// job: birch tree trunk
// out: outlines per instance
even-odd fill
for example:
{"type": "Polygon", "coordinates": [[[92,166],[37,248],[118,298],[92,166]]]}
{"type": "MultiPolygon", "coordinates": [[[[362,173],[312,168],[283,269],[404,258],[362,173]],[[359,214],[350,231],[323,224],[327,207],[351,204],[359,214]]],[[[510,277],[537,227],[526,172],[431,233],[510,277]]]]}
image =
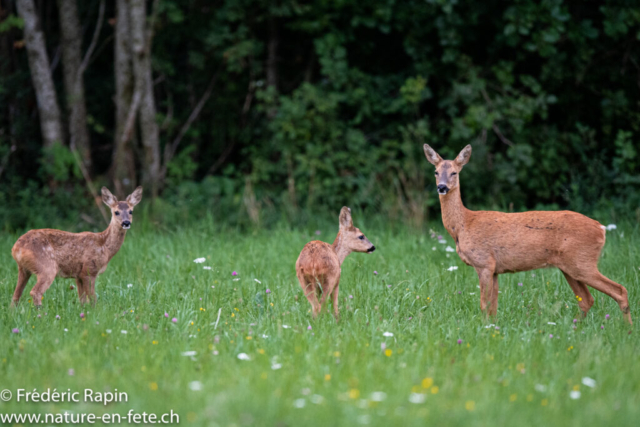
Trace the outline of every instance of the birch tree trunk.
{"type": "Polygon", "coordinates": [[[130,0],[130,17],[134,80],[135,84],[135,92],[141,93],[141,100],[139,108],[139,118],[144,156],[144,165],[143,182],[151,189],[152,197],[157,196],[159,185],[161,160],[160,155],[159,129],[156,119],[156,109],[154,97],[150,54],[151,48],[152,29],[147,27],[146,20],[145,0],[130,0]]]}
{"type": "Polygon", "coordinates": [[[116,128],[112,164],[112,176],[116,190],[116,194],[129,194],[136,184],[134,155],[131,143],[132,138],[124,134],[127,124],[127,118],[131,109],[134,86],[134,81],[132,67],[132,56],[130,40],[131,36],[129,13],[129,0],[117,0],[114,52],[114,65],[116,89],[116,128]]]}
{"type": "Polygon", "coordinates": [[[92,163],[89,134],[86,123],[86,106],[83,79],[83,70],[81,70],[82,56],[82,39],[76,0],[57,0],[60,25],[62,58],[64,81],[66,96],[66,105],[68,113],[68,126],[71,146],[77,148],[84,165],[89,174],[92,170],[92,163]]]}
{"type": "Polygon", "coordinates": [[[37,12],[33,0],[17,0],[18,13],[24,22],[24,35],[32,81],[36,93],[42,137],[46,148],[57,142],[62,143],[64,139],[60,111],[50,70],[49,58],[46,49],[45,37],[41,29],[37,12]]]}

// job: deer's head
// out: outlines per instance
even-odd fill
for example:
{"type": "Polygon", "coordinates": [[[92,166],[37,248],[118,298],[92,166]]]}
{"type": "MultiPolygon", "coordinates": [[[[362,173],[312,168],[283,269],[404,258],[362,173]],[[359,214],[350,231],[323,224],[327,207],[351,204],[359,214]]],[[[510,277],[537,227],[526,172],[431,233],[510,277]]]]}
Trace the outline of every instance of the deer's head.
{"type": "Polygon", "coordinates": [[[375,247],[364,235],[360,230],[353,225],[350,208],[344,206],[341,210],[339,218],[339,232],[342,246],[352,252],[365,252],[370,253],[374,251],[375,247]]]}
{"type": "Polygon", "coordinates": [[[466,145],[454,160],[443,160],[428,144],[424,144],[424,149],[425,155],[428,161],[436,167],[435,174],[438,194],[445,195],[459,185],[459,173],[462,169],[464,165],[468,163],[472,150],[471,145],[466,145]]]}
{"type": "Polygon", "coordinates": [[[112,215],[111,223],[125,230],[129,229],[132,222],[133,208],[140,202],[142,195],[142,187],[137,187],[132,194],[131,194],[123,201],[118,201],[116,197],[105,187],[102,187],[102,201],[111,209],[112,215]]]}

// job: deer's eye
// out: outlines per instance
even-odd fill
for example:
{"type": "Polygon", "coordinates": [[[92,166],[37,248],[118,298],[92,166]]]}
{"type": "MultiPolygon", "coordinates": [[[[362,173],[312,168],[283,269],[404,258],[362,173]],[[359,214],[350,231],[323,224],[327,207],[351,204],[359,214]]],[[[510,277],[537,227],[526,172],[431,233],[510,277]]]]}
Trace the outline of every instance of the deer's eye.
{"type": "Polygon", "coordinates": [[[438,172],[435,172],[435,176],[438,176],[439,175],[438,172]]]}
{"type": "Polygon", "coordinates": [[[453,176],[457,174],[458,173],[455,172],[451,173],[451,176],[453,176]]]}
{"type": "Polygon", "coordinates": [[[358,238],[361,240],[364,240],[365,238],[365,236],[364,235],[360,235],[358,238]]]}
{"type": "Polygon", "coordinates": [[[131,211],[130,209],[129,214],[132,215],[133,213],[132,209],[131,211]]]}
{"type": "Polygon", "coordinates": [[[115,215],[120,215],[120,213],[121,212],[117,211],[116,210],[115,215]]]}

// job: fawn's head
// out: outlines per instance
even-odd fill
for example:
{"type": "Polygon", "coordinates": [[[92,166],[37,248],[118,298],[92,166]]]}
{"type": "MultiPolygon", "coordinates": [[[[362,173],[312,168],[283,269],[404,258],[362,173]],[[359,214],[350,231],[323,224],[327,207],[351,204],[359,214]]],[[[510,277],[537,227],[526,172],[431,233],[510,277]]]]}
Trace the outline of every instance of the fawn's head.
{"type": "Polygon", "coordinates": [[[364,235],[360,230],[353,225],[350,208],[344,206],[341,210],[339,218],[339,232],[341,241],[341,245],[350,251],[357,252],[365,252],[370,253],[374,251],[375,247],[364,235]]]}
{"type": "Polygon", "coordinates": [[[117,226],[125,230],[129,229],[132,221],[133,209],[140,201],[142,196],[142,187],[137,187],[132,194],[131,194],[123,201],[118,201],[116,197],[105,187],[102,187],[102,200],[106,205],[110,207],[112,214],[111,222],[117,226]]]}
{"type": "Polygon", "coordinates": [[[466,145],[454,160],[443,160],[428,144],[424,144],[424,149],[425,155],[428,161],[433,164],[436,168],[435,174],[438,194],[445,195],[450,191],[459,185],[459,173],[462,169],[464,165],[468,163],[472,150],[471,145],[466,145]]]}

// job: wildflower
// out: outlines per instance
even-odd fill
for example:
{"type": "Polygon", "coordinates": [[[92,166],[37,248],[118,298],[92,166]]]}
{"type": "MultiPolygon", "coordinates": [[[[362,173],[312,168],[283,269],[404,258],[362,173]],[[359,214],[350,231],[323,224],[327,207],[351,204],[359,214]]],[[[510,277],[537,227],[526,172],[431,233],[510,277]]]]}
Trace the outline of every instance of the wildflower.
{"type": "Polygon", "coordinates": [[[241,353],[237,355],[237,358],[240,360],[247,360],[245,361],[251,360],[250,356],[245,353],[241,353]]]}
{"type": "Polygon", "coordinates": [[[111,334],[112,330],[111,329],[107,329],[106,332],[107,334],[111,334]]]}
{"type": "Polygon", "coordinates": [[[573,322],[574,324],[577,323],[578,320],[577,319],[573,319],[573,322]]]}
{"type": "Polygon", "coordinates": [[[316,230],[315,233],[316,235],[320,235],[321,233],[321,231],[320,230],[316,230]]]}
{"type": "Polygon", "coordinates": [[[439,388],[438,386],[435,386],[431,387],[431,393],[433,394],[437,394],[439,392],[439,388]]]}
{"type": "Polygon", "coordinates": [[[12,333],[17,334],[21,331],[17,328],[13,328],[15,329],[12,329],[12,333]]]}
{"type": "Polygon", "coordinates": [[[198,391],[202,390],[202,383],[199,381],[193,381],[189,383],[189,388],[193,391],[198,391]]]}
{"type": "Polygon", "coordinates": [[[195,351],[186,351],[181,353],[182,356],[192,357],[196,355],[198,353],[195,351]]]}
{"type": "Polygon", "coordinates": [[[469,411],[474,411],[475,409],[475,402],[473,401],[467,401],[465,404],[465,409],[469,411]]]}
{"type": "Polygon", "coordinates": [[[206,270],[210,270],[213,268],[209,266],[203,266],[203,269],[206,270]]]}
{"type": "Polygon", "coordinates": [[[430,388],[433,384],[433,379],[429,377],[422,379],[422,387],[426,389],[430,388]]]}
{"type": "Polygon", "coordinates": [[[267,288],[265,292],[267,293],[265,294],[270,294],[271,292],[271,290],[267,288]]]}
{"type": "Polygon", "coordinates": [[[307,329],[310,330],[312,330],[312,328],[310,324],[307,329]]]}
{"type": "Polygon", "coordinates": [[[125,330],[121,330],[121,333],[126,335],[128,332],[125,330]]]}
{"type": "Polygon", "coordinates": [[[297,408],[304,408],[306,402],[304,398],[299,398],[294,401],[294,407],[297,408]]]}
{"type": "Polygon", "coordinates": [[[553,337],[553,335],[551,334],[549,334],[549,338],[552,339],[553,337]]]}
{"type": "Polygon", "coordinates": [[[455,252],[455,249],[449,246],[447,246],[445,250],[447,252],[455,252]]]}
{"type": "Polygon", "coordinates": [[[357,399],[360,395],[360,391],[357,389],[354,388],[349,390],[349,397],[352,399],[357,399]]]}
{"type": "Polygon", "coordinates": [[[158,341],[157,340],[153,340],[152,343],[153,345],[157,345],[158,343],[158,341]]]}
{"type": "Polygon", "coordinates": [[[376,271],[372,272],[375,274],[373,275],[378,275],[378,272],[376,271]]]}
{"type": "Polygon", "coordinates": [[[602,325],[601,328],[602,331],[604,329],[604,325],[602,325]]]}
{"type": "Polygon", "coordinates": [[[593,379],[589,377],[583,377],[582,380],[582,384],[591,388],[594,388],[596,385],[596,381],[593,379]]]}
{"type": "Polygon", "coordinates": [[[233,271],[232,274],[232,276],[236,276],[239,274],[235,271],[233,271]]]}
{"type": "Polygon", "coordinates": [[[84,313],[80,313],[80,318],[84,318],[85,316],[85,314],[84,313]]]}
{"type": "Polygon", "coordinates": [[[349,295],[349,299],[353,299],[353,295],[349,295]]]}
{"type": "Polygon", "coordinates": [[[519,287],[522,287],[523,285],[522,281],[521,283],[520,281],[518,284],[519,287]]]}
{"type": "Polygon", "coordinates": [[[69,369],[68,371],[68,375],[70,376],[74,376],[75,374],[75,373],[74,369],[69,369]]]}
{"type": "Polygon", "coordinates": [[[458,269],[458,267],[456,266],[452,266],[447,269],[449,271],[454,271],[458,269]]]}
{"type": "Polygon", "coordinates": [[[331,379],[331,375],[329,374],[325,374],[324,378],[326,382],[327,381],[330,381],[331,379]]]}
{"type": "Polygon", "coordinates": [[[606,313],[605,318],[607,321],[610,317],[610,315],[608,314],[607,315],[606,313]]]}
{"type": "Polygon", "coordinates": [[[385,332],[384,331],[383,336],[387,337],[391,337],[395,335],[391,332],[385,332]]]}
{"type": "Polygon", "coordinates": [[[386,349],[384,353],[387,357],[390,357],[393,353],[394,352],[390,349],[386,349]]]}
{"type": "Polygon", "coordinates": [[[149,384],[149,388],[153,391],[156,391],[158,388],[158,386],[156,382],[153,382],[149,384]]]}
{"type": "Polygon", "coordinates": [[[164,314],[165,319],[166,318],[170,317],[169,316],[169,315],[166,311],[164,314]]]}
{"type": "Polygon", "coordinates": [[[615,224],[610,224],[606,226],[606,230],[609,231],[617,229],[617,225],[615,224]]]}
{"type": "Polygon", "coordinates": [[[385,400],[387,396],[386,393],[379,391],[377,392],[373,392],[371,395],[371,401],[378,402],[384,401],[385,400]]]}
{"type": "Polygon", "coordinates": [[[202,257],[198,258],[197,258],[192,262],[197,263],[204,263],[206,260],[206,258],[202,257]]]}
{"type": "Polygon", "coordinates": [[[462,344],[463,341],[460,339],[458,339],[457,342],[458,344],[462,344]]]}
{"type": "Polygon", "coordinates": [[[173,317],[175,318],[171,318],[173,319],[171,320],[173,323],[177,323],[178,319],[177,321],[177,318],[173,317]]]}
{"type": "Polygon", "coordinates": [[[58,315],[55,316],[56,320],[60,320],[61,317],[58,315]]]}
{"type": "Polygon", "coordinates": [[[127,288],[131,288],[134,286],[131,284],[127,284],[127,288]]]}
{"type": "Polygon", "coordinates": [[[37,318],[41,318],[41,315],[39,314],[38,313],[37,318]]]}
{"type": "Polygon", "coordinates": [[[424,403],[426,399],[426,394],[416,393],[411,393],[409,397],[409,400],[411,403],[418,404],[424,403]]]}
{"type": "Polygon", "coordinates": [[[570,393],[570,398],[574,400],[576,400],[580,398],[581,396],[581,392],[576,390],[572,390],[570,393]]]}

